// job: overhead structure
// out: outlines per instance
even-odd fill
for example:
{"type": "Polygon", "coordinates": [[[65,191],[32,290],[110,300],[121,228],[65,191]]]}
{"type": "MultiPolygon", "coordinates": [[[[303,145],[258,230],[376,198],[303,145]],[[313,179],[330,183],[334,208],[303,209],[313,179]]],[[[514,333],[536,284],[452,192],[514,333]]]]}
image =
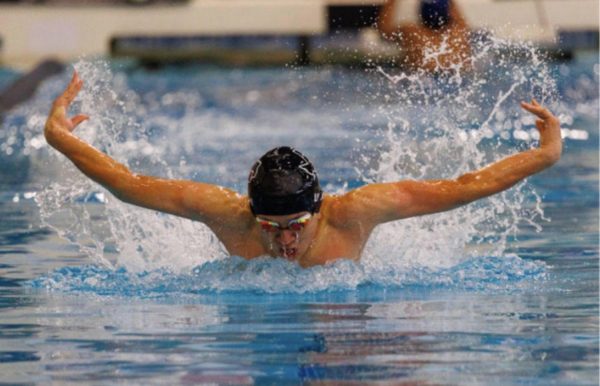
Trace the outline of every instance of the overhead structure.
{"type": "MultiPolygon", "coordinates": [[[[376,7],[382,4],[383,0],[213,0],[145,1],[146,5],[131,5],[139,1],[112,1],[92,0],[82,4],[77,1],[62,0],[58,1],[47,0],[43,2],[18,2],[0,3],[0,61],[4,63],[32,63],[49,56],[63,60],[72,60],[83,55],[103,55],[109,53],[114,39],[132,37],[240,36],[247,35],[276,36],[299,36],[300,49],[308,49],[309,37],[327,34],[329,26],[328,11],[334,7],[370,6],[376,7]]],[[[457,0],[471,27],[478,29],[489,29],[502,38],[524,39],[545,43],[554,41],[559,30],[573,31],[584,30],[598,31],[599,0],[457,0]]],[[[400,0],[398,20],[415,21],[418,0],[400,0]]]]}

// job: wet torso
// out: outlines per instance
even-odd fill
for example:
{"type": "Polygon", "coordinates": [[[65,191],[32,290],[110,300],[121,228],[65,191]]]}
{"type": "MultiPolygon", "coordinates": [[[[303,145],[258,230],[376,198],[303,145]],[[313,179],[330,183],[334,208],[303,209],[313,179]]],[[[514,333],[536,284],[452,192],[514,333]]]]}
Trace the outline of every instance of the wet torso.
{"type": "Polygon", "coordinates": [[[468,71],[471,67],[470,57],[471,53],[468,35],[463,28],[454,26],[447,27],[443,33],[420,26],[408,26],[403,28],[403,37],[402,42],[405,49],[406,57],[406,64],[409,68],[418,69],[423,69],[432,73],[449,70],[455,67],[468,71]]]}
{"type": "MultiPolygon", "coordinates": [[[[323,264],[344,258],[358,261],[372,229],[366,229],[358,224],[354,226],[336,226],[334,221],[329,218],[330,214],[327,208],[327,200],[324,201],[320,216],[313,220],[318,222],[307,250],[297,256],[294,260],[304,267],[323,264]]],[[[261,238],[262,229],[257,225],[245,232],[217,234],[230,254],[250,259],[266,256],[278,257],[272,252],[261,238]]],[[[299,237],[306,237],[304,234],[299,237]]]]}

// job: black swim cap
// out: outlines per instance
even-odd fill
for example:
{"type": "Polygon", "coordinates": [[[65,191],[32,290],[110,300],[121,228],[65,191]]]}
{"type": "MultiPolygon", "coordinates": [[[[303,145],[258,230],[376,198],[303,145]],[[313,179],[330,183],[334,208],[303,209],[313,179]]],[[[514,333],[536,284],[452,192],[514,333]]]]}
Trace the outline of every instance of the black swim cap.
{"type": "Polygon", "coordinates": [[[314,213],[319,211],[322,197],[322,191],[320,187],[317,174],[308,158],[298,151],[290,147],[285,146],[275,148],[264,154],[253,166],[250,172],[248,184],[248,191],[251,209],[254,214],[275,215],[286,215],[306,211],[314,213]]]}
{"type": "Polygon", "coordinates": [[[422,24],[431,29],[438,29],[448,24],[450,20],[449,9],[449,0],[421,0],[420,12],[420,16],[422,24]]]}

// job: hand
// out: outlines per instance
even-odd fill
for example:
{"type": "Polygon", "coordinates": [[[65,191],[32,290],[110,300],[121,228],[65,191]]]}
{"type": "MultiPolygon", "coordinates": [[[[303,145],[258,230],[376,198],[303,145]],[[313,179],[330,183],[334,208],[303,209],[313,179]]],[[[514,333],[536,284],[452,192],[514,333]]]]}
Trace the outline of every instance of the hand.
{"type": "Polygon", "coordinates": [[[80,114],[70,118],[67,117],[67,111],[70,105],[77,95],[83,85],[83,81],[78,76],[77,72],[74,72],[73,76],[69,84],[63,93],[57,97],[53,104],[48,117],[45,128],[45,134],[47,139],[50,140],[50,137],[57,132],[64,131],[72,132],[80,123],[90,118],[84,114],[80,114]]]}
{"type": "Polygon", "coordinates": [[[531,103],[521,102],[521,106],[526,110],[540,118],[536,120],[535,124],[540,134],[540,148],[553,156],[555,161],[559,160],[562,149],[562,144],[560,123],[557,117],[553,115],[550,111],[539,104],[536,100],[532,99],[531,103]]]}

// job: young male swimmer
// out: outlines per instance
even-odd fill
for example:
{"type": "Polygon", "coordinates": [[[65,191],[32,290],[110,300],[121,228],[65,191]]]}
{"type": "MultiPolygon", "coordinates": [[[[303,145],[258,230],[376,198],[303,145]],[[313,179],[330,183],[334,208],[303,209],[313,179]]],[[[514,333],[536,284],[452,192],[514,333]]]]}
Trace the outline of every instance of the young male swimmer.
{"type": "Polygon", "coordinates": [[[526,177],[548,168],[559,160],[562,148],[559,120],[549,111],[533,100],[529,103],[522,103],[522,107],[538,117],[536,125],[540,133],[540,146],[508,157],[481,169],[454,179],[421,181],[408,180],[389,183],[369,184],[341,195],[329,195],[322,192],[315,169],[308,159],[298,151],[289,147],[280,147],[270,150],[255,163],[250,172],[247,197],[225,188],[205,183],[183,180],[171,180],[134,174],[123,165],[73,135],[72,131],[89,116],[81,114],[68,118],[67,110],[83,85],[75,72],[69,86],[54,102],[45,126],[45,136],[49,144],[65,155],[87,176],[103,186],[124,202],[203,222],[214,232],[230,254],[250,259],[267,255],[286,258],[304,267],[327,263],[342,258],[358,260],[371,232],[379,224],[411,217],[449,210],[507,189],[526,177]]]}

